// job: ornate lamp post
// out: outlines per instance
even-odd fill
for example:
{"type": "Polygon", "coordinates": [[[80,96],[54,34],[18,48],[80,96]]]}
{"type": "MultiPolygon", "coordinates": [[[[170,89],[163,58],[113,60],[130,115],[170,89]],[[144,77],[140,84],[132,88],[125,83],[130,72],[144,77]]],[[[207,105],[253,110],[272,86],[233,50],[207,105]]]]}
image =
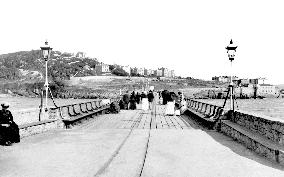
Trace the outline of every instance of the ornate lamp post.
{"type": "Polygon", "coordinates": [[[46,102],[45,106],[46,104],[45,111],[49,110],[48,109],[48,101],[47,103],[48,99],[47,101],[48,97],[48,91],[49,87],[48,82],[47,64],[48,60],[49,60],[52,49],[48,44],[48,42],[46,41],[44,46],[42,47],[40,47],[42,52],[42,55],[45,61],[45,70],[46,68],[45,75],[45,83],[44,85],[46,93],[45,92],[46,98],[46,102]]]}
{"type": "MultiPolygon", "coordinates": [[[[231,63],[231,70],[232,68],[232,62],[234,59],[237,46],[234,45],[232,40],[231,38],[230,44],[226,47],[229,59],[231,63]]],[[[230,110],[234,110],[233,99],[233,78],[232,78],[233,76],[231,71],[230,82],[230,86],[229,84],[230,90],[230,110]]]]}

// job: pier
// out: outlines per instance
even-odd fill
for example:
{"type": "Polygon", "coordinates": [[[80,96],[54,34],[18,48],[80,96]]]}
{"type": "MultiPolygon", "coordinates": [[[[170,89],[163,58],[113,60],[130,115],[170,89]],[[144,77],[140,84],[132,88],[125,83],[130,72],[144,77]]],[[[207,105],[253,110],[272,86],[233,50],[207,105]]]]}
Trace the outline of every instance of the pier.
{"type": "MultiPolygon", "coordinates": [[[[139,105],[137,110],[122,110],[117,114],[105,114],[96,110],[102,111],[108,105],[92,104],[92,102],[80,107],[79,111],[92,113],[92,116],[77,124],[67,127],[57,124],[57,128],[53,128],[46,132],[22,138],[21,142],[9,147],[0,147],[0,160],[2,161],[0,166],[1,176],[82,176],[137,177],[141,176],[146,177],[170,176],[174,177],[217,176],[283,176],[283,166],[276,162],[268,160],[258,155],[230,137],[218,132],[213,129],[205,128],[201,123],[196,121],[196,117],[191,113],[179,116],[168,116],[164,115],[165,105],[156,105],[155,109],[146,111],[141,110],[139,105]]],[[[187,101],[192,110],[196,108],[200,114],[203,112],[217,116],[214,106],[208,106],[192,101],[187,101]]],[[[63,116],[52,109],[52,115],[63,116]]],[[[74,109],[77,106],[71,105],[74,109]]],[[[206,119],[205,115],[202,120],[206,119]]]]}

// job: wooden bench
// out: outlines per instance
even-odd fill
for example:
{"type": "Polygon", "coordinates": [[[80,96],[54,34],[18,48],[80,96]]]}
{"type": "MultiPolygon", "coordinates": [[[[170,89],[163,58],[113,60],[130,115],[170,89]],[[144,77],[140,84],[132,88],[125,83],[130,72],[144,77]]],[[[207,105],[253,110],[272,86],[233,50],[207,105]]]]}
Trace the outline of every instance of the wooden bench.
{"type": "MultiPolygon", "coordinates": [[[[71,105],[66,106],[68,109],[68,116],[66,116],[66,114],[67,113],[62,113],[65,117],[61,120],[63,121],[66,128],[71,128],[71,126],[76,124],[82,122],[82,121],[92,117],[93,115],[101,112],[103,115],[104,110],[108,109],[109,108],[109,104],[107,105],[100,105],[100,101],[94,101],[92,102],[86,103],[82,103],[71,105]]],[[[63,108],[65,109],[61,111],[66,111],[66,108],[63,108]]]]}
{"type": "Polygon", "coordinates": [[[191,114],[199,121],[201,122],[209,128],[214,128],[217,122],[222,115],[223,114],[223,110],[222,108],[215,105],[213,105],[196,101],[192,100],[187,100],[187,104],[188,106],[187,108],[190,113],[191,114]]]}

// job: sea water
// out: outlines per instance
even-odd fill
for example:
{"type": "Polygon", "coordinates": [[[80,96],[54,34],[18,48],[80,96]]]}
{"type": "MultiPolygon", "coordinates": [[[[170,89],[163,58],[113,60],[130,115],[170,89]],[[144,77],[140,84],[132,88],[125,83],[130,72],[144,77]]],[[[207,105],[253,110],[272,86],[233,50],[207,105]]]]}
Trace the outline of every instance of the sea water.
{"type": "MultiPolygon", "coordinates": [[[[16,97],[7,96],[3,96],[1,97],[0,98],[0,104],[4,102],[8,102],[10,105],[9,109],[12,113],[15,122],[19,125],[27,123],[30,123],[39,121],[39,114],[40,110],[39,107],[41,104],[41,99],[39,98],[16,97]]],[[[92,99],[54,99],[54,102],[49,98],[47,102],[48,103],[48,107],[55,107],[54,103],[57,105],[55,106],[60,106],[78,103],[87,102],[92,101],[92,99]]],[[[45,99],[43,99],[43,104],[45,107],[45,99]]]]}
{"type": "MultiPolygon", "coordinates": [[[[280,118],[284,120],[284,99],[280,98],[266,98],[262,99],[236,99],[234,103],[235,103],[235,110],[242,110],[250,112],[277,118],[280,118]]],[[[224,99],[199,99],[198,101],[212,104],[220,106],[224,106],[223,105],[225,101],[224,99]]],[[[226,103],[225,109],[229,109],[230,107],[230,100],[228,99],[226,103]]]]}

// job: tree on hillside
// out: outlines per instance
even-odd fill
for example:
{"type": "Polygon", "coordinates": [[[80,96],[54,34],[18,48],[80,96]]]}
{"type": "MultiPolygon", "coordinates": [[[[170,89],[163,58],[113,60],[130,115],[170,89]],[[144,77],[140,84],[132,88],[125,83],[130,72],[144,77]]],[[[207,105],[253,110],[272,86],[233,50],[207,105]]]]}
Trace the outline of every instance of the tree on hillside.
{"type": "Polygon", "coordinates": [[[112,70],[112,74],[119,76],[128,76],[128,73],[122,69],[120,68],[116,68],[112,70]]]}
{"type": "Polygon", "coordinates": [[[116,67],[114,65],[109,65],[109,70],[111,71],[116,67]]]}

